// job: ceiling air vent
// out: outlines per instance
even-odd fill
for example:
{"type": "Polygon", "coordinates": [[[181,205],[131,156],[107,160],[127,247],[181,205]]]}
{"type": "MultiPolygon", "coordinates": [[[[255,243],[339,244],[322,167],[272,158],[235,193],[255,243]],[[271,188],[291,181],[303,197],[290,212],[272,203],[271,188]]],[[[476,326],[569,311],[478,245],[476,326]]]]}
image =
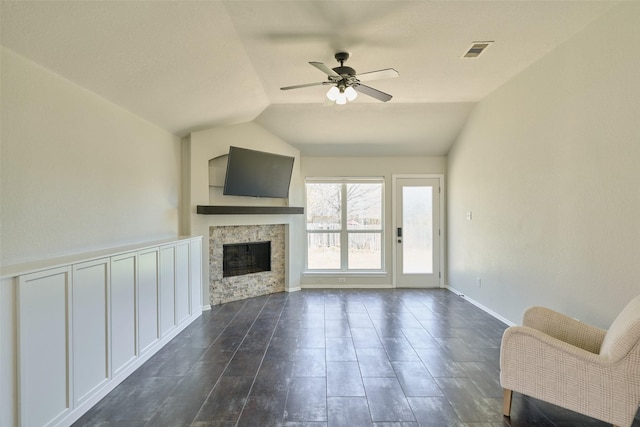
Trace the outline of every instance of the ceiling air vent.
{"type": "Polygon", "coordinates": [[[492,41],[477,41],[472,43],[471,47],[467,50],[463,56],[463,58],[476,58],[489,46],[494,42],[492,41]]]}

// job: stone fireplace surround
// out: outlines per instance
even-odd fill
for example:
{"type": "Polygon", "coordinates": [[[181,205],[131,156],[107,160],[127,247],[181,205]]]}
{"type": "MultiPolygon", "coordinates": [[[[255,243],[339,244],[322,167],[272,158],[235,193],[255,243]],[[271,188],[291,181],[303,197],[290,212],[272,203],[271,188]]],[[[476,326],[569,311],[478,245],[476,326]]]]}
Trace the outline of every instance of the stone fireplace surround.
{"type": "Polygon", "coordinates": [[[268,224],[266,225],[215,226],[209,226],[209,282],[210,304],[215,305],[278,292],[283,292],[285,288],[285,224],[268,224]],[[260,241],[271,241],[271,271],[262,272],[230,277],[223,277],[223,244],[259,242],[260,241]]]}

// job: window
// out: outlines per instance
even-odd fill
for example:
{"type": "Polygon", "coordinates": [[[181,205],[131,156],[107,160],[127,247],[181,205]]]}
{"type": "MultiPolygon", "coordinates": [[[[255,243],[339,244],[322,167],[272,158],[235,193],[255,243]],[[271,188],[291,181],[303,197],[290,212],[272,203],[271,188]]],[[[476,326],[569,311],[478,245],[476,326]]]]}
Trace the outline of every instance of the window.
{"type": "Polygon", "coordinates": [[[307,179],[305,184],[306,190],[307,270],[318,271],[381,271],[383,263],[383,198],[384,182],[382,178],[344,178],[342,179],[307,179]]]}

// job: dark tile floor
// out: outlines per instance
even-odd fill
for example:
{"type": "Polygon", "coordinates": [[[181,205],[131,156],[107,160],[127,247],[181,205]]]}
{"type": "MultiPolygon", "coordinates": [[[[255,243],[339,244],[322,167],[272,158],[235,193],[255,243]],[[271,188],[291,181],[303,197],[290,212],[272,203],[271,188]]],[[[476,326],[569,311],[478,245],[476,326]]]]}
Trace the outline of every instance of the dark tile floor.
{"type": "MultiPolygon", "coordinates": [[[[499,345],[505,325],[458,296],[446,290],[429,290],[335,290],[282,293],[220,305],[205,313],[74,424],[78,426],[192,426],[196,427],[267,426],[305,427],[362,426],[390,427],[429,426],[520,427],[524,426],[593,427],[605,424],[542,402],[514,394],[512,418],[501,416],[502,391],[499,384],[499,345]]],[[[633,427],[640,427],[638,417],[633,427]]]]}

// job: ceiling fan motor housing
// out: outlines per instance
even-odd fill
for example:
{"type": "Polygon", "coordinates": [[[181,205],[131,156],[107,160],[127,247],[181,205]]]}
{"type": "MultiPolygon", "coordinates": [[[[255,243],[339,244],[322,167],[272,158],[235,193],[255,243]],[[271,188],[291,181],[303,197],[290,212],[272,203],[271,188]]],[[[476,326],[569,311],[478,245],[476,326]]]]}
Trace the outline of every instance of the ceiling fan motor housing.
{"type": "Polygon", "coordinates": [[[340,66],[331,69],[338,74],[343,77],[355,76],[356,72],[352,67],[344,66],[344,62],[349,58],[349,53],[345,52],[337,52],[334,57],[339,63],[340,61],[340,66]]]}
{"type": "Polygon", "coordinates": [[[356,71],[352,68],[347,66],[339,66],[332,69],[336,72],[336,73],[342,76],[351,76],[356,75],[356,71]]]}

